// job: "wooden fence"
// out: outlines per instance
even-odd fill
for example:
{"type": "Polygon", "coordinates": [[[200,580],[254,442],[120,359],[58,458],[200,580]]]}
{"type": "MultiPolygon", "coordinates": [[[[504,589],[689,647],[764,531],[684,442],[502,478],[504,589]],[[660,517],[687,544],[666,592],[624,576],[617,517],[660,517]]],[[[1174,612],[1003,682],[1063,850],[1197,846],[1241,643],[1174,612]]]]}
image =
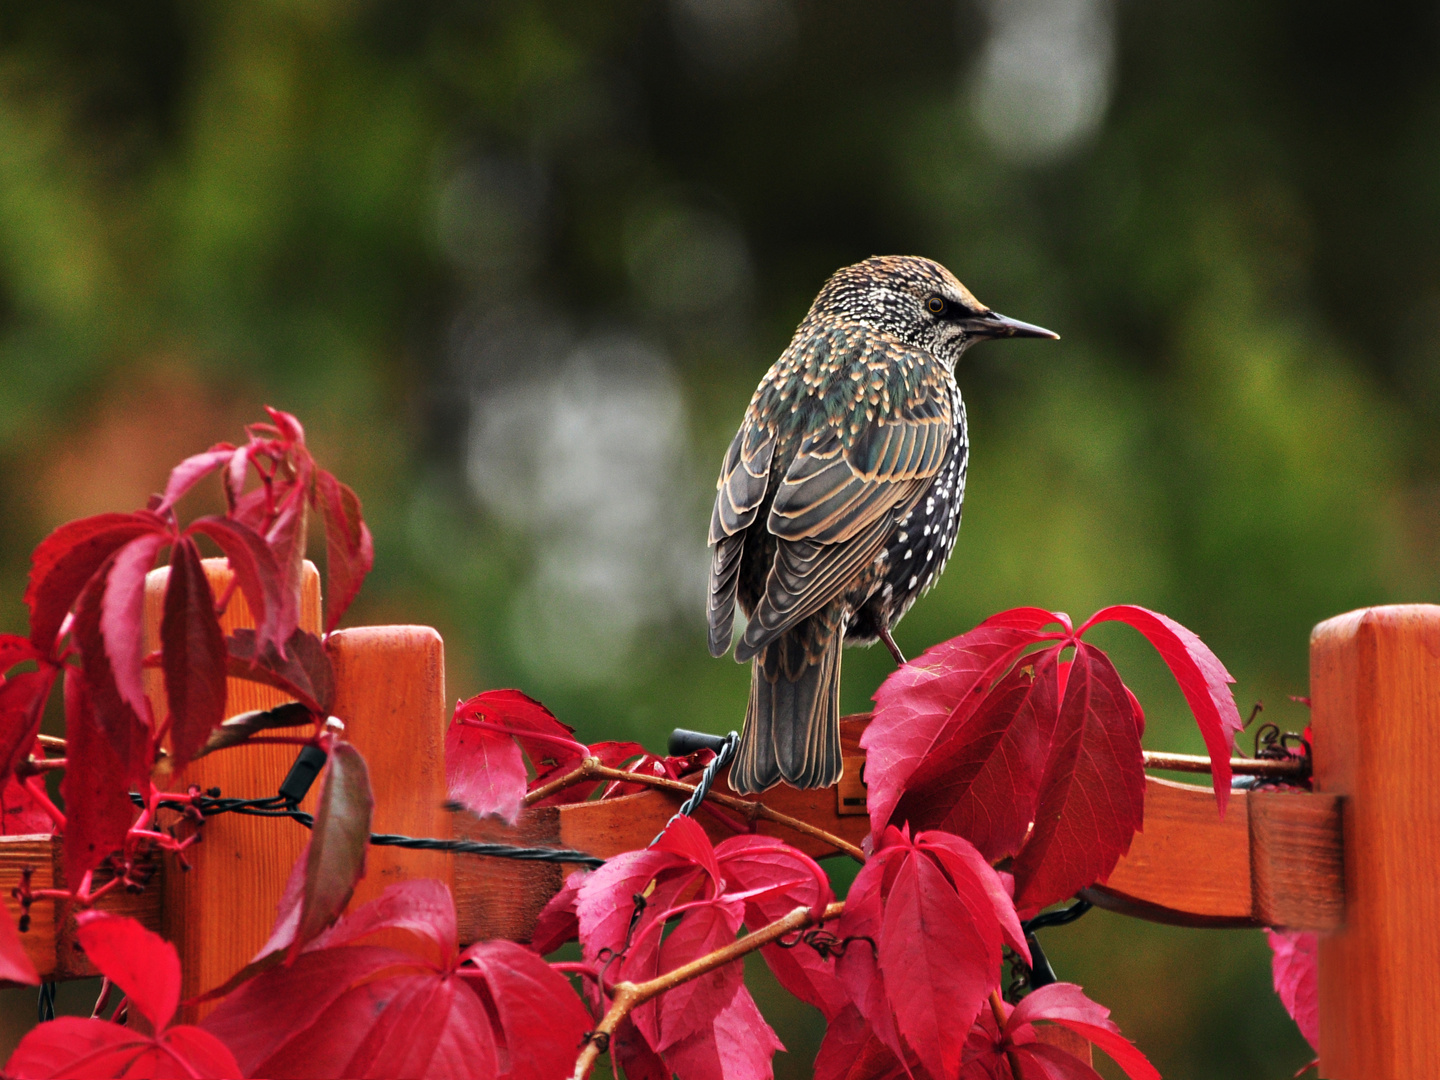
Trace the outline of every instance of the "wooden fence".
{"type": "MultiPolygon", "coordinates": [[[[1236,791],[1222,820],[1208,788],[1148,777],[1144,828],[1108,879],[1088,895],[1101,906],[1146,919],[1216,929],[1259,926],[1320,931],[1320,1075],[1348,1080],[1413,1080],[1440,1075],[1440,731],[1440,606],[1406,605],[1356,611],[1319,624],[1310,640],[1315,792],[1236,791]]],[[[606,857],[644,846],[673,814],[681,796],[658,789],[607,801],[525,810],[516,827],[444,810],[443,732],[448,720],[442,640],[430,627],[386,626],[338,631],[330,638],[338,683],[335,710],[368,763],[376,801],[372,831],[562,847],[606,857]]],[[[189,997],[220,984],[251,958],[268,935],[281,890],[308,834],[292,820],[231,815],[208,820],[202,842],[187,851],[194,869],[181,873],[170,859],[145,892],[107,894],[100,907],[135,917],[176,943],[189,997]]],[[[492,936],[527,941],[539,911],[573,867],[373,846],[353,903],[363,903],[399,879],[434,876],[452,883],[463,943],[492,936]]],[[[857,844],[867,835],[858,740],[867,716],[841,721],[847,780],[837,789],[803,792],[782,786],[764,794],[766,804],[857,844]]],[[[184,781],[239,797],[271,796],[294,758],[294,746],[258,745],[231,749],[191,764],[184,781]]],[[[73,939],[73,919],[60,903],[36,902],[25,948],[45,980],[93,975],[73,939]]],[[[61,885],[60,841],[49,836],[0,837],[0,889],[17,914],[11,891],[27,869],[36,888],[61,885]]],[[[270,707],[286,699],[276,690],[231,679],[227,713],[270,707]]],[[[761,819],[757,827],[821,858],[837,853],[808,836],[761,819]]],[[[318,576],[307,565],[302,626],[319,631],[318,576]]],[[[227,631],[250,624],[242,594],[236,593],[223,622],[227,631]]],[[[146,611],[156,626],[165,572],[151,574],[146,611]]],[[[206,565],[217,594],[228,578],[222,559],[206,565]]],[[[717,841],[730,834],[701,815],[717,841]]]]}

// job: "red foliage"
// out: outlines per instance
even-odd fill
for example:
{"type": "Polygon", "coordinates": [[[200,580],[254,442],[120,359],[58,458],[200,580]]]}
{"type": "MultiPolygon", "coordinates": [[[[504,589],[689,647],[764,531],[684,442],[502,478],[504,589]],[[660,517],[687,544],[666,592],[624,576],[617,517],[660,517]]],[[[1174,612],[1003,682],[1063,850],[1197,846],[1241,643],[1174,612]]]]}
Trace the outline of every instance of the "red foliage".
{"type": "Polygon", "coordinates": [[[981,1014],[967,1041],[960,1080],[990,1080],[995,1077],[1009,1077],[1007,1058],[1019,1066],[1018,1080],[1034,1077],[1050,1080],[1091,1080],[1099,1076],[1089,1066],[1065,1051],[1039,1041],[1034,1024],[1045,1020],[1073,1030],[1108,1054],[1131,1080],[1160,1080],[1160,1074],[1134,1045],[1123,1037],[1106,1009],[1087,998],[1078,986],[1066,983],[1054,983],[1035,990],[1012,1009],[1006,1007],[1008,1015],[1002,1030],[988,1010],[981,1014]]]}
{"type": "Polygon", "coordinates": [[[492,1076],[504,1080],[555,1080],[569,1071],[582,1035],[592,1022],[567,981],[527,949],[504,941],[483,942],[461,951],[457,943],[455,910],[447,888],[437,881],[423,880],[400,883],[342,920],[288,964],[263,973],[229,996],[202,1026],[232,1048],[246,1077],[451,1077],[492,1076]],[[405,949],[358,943],[380,931],[405,931],[415,942],[405,949]]]}
{"type": "MultiPolygon", "coordinates": [[[[513,824],[526,794],[579,766],[586,758],[595,757],[602,765],[675,780],[702,767],[715,755],[706,749],[684,757],[651,756],[639,743],[606,741],[588,746],[575,739],[573,729],[559,721],[545,706],[516,689],[490,690],[458,703],[446,735],[446,767],[449,798],[479,815],[494,814],[513,824]]],[[[595,780],[573,784],[535,803],[540,806],[564,805],[584,801],[603,788],[601,798],[632,794],[644,787],[638,782],[595,780]]]]}
{"type": "Polygon", "coordinates": [[[1318,1053],[1318,935],[1312,932],[1279,932],[1266,929],[1266,936],[1272,951],[1272,971],[1275,991],[1311,1047],[1318,1053]]]}
{"type": "Polygon", "coordinates": [[[1169,665],[1192,708],[1209,747],[1221,811],[1229,790],[1229,752],[1240,723],[1223,666],[1193,633],[1162,615],[1124,604],[1102,610],[1075,632],[1065,614],[1023,607],[990,618],[970,632],[935,647],[894,673],[877,692],[875,716],[864,734],[873,836],[892,823],[953,832],[971,841],[990,860],[1015,855],[1016,903],[1028,914],[1107,877],[1143,822],[1143,713],[1104,653],[1079,639],[1088,628],[1102,621],[1123,621],[1144,633],[1169,665]]]}
{"type": "Polygon", "coordinates": [[[186,1026],[168,1027],[179,1001],[181,970],[174,947],[129,918],[94,912],[81,912],[77,940],[96,967],[126,993],[132,1006],[141,1013],[153,1028],[155,1035],[100,1019],[61,1018],[39,1026],[26,1035],[5,1066],[5,1075],[20,1078],[59,1077],[235,1077],[242,1074],[234,1057],[218,1038],[198,1028],[186,1026]]]}

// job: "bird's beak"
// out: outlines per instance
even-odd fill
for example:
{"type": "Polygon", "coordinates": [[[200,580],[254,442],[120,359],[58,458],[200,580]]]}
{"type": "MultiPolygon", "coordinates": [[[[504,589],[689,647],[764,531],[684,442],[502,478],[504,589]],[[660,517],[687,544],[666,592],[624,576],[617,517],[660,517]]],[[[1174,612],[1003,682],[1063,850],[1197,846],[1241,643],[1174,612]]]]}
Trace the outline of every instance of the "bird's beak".
{"type": "Polygon", "coordinates": [[[1007,317],[993,311],[988,311],[982,314],[963,320],[961,324],[972,338],[1028,337],[1032,338],[1059,339],[1059,335],[1047,329],[1007,317]]]}

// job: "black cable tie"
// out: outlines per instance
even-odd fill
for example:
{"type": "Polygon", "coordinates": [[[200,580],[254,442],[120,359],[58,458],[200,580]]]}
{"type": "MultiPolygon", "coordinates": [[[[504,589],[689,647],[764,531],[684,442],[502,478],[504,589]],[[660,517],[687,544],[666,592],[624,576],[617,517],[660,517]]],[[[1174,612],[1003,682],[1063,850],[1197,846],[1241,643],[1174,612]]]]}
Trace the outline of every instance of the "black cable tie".
{"type": "Polygon", "coordinates": [[[313,743],[302,748],[279,789],[279,796],[291,805],[297,805],[303,800],[326,763],[328,756],[324,749],[313,743]]]}

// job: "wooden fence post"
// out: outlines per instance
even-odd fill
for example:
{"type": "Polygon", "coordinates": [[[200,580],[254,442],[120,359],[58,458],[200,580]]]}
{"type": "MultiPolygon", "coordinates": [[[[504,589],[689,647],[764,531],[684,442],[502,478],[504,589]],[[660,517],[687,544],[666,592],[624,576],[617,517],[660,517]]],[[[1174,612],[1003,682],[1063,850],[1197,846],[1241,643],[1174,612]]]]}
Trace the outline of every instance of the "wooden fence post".
{"type": "MultiPolygon", "coordinates": [[[[184,853],[194,869],[184,873],[172,860],[165,875],[161,932],[178,950],[183,971],[182,1000],[219,986],[252,958],[269,934],[286,880],[308,837],[306,830],[291,820],[223,813],[205,823],[203,839],[184,853]]],[[[219,787],[226,797],[258,798],[274,795],[297,755],[295,746],[266,744],[234,748],[197,760],[171,781],[176,786],[219,787]]],[[[272,707],[291,699],[281,691],[252,682],[228,678],[226,715],[272,707]]],[[[159,648],[159,629],[168,567],[150,572],[145,588],[146,650],[159,648]]],[[[320,590],[317,569],[307,561],[302,582],[300,627],[318,633],[320,629],[320,590]]],[[[255,625],[242,592],[235,591],[220,622],[226,632],[255,625]]],[[[226,559],[206,559],[203,564],[213,592],[222,596],[231,576],[226,559]]],[[[159,671],[147,671],[147,689],[157,721],[168,714],[159,671]]],[[[210,1009],[183,1009],[182,1022],[193,1022],[210,1009]]]]}
{"type": "Polygon", "coordinates": [[[1315,628],[1311,642],[1311,685],[1316,791],[1344,795],[1345,926],[1340,932],[1321,938],[1319,970],[1320,1075],[1335,1080],[1407,1080],[1440,1075],[1440,605],[1403,605],[1360,610],[1328,620],[1315,628]]]}
{"type": "MultiPolygon", "coordinates": [[[[327,646],[335,667],[336,689],[335,714],[346,723],[345,738],[358,748],[366,760],[375,800],[371,831],[419,837],[450,838],[453,814],[445,810],[444,732],[446,724],[443,644],[437,630],[421,626],[381,626],[341,630],[329,635],[327,646]]],[[[367,853],[365,876],[357,888],[351,906],[373,899],[396,881],[430,876],[451,884],[451,856],[446,852],[373,845],[367,853]]]]}

